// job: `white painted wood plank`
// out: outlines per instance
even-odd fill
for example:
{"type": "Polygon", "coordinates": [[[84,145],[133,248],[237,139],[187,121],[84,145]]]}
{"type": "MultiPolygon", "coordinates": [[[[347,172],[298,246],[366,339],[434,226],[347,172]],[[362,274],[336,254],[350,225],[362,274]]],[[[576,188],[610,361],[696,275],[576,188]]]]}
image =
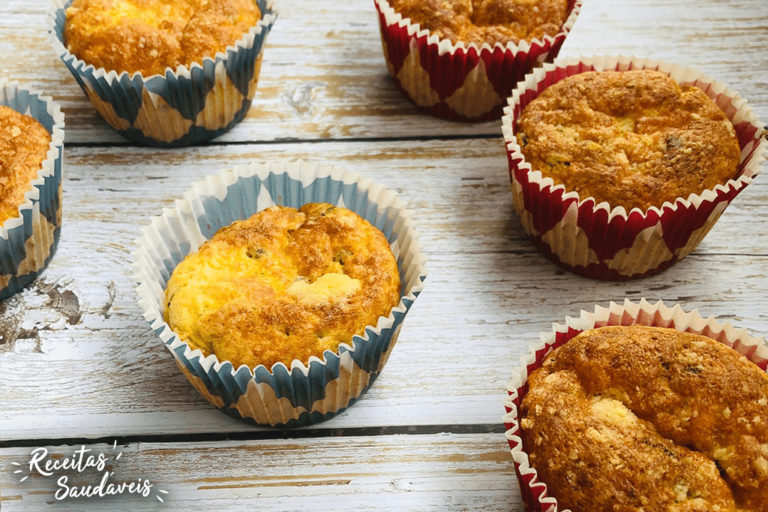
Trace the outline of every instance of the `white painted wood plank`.
{"type": "Polygon", "coordinates": [[[381,377],[366,396],[346,412],[320,428],[335,428],[401,425],[500,424],[503,390],[512,368],[541,331],[584,308],[626,298],[660,298],[727,319],[760,335],[768,334],[768,314],[763,305],[768,253],[765,248],[768,220],[759,213],[768,199],[768,183],[761,177],[744,191],[693,255],[658,276],[626,283],[608,283],[581,278],[563,271],[546,260],[527,241],[512,210],[505,159],[500,139],[482,139],[470,141],[386,142],[348,142],[220,146],[174,151],[128,148],[71,148],[67,150],[63,239],[54,262],[34,287],[0,305],[0,332],[6,336],[0,347],[0,394],[4,408],[0,418],[0,440],[194,432],[233,432],[253,429],[211,408],[186,382],[169,355],[139,315],[129,277],[131,246],[142,225],[202,176],[251,161],[287,158],[318,158],[344,166],[399,192],[409,207],[429,259],[427,286],[406,320],[398,343],[381,377]]]}
{"type": "MultiPolygon", "coordinates": [[[[120,447],[123,453],[113,470],[112,482],[148,479],[155,485],[149,498],[123,496],[107,499],[96,498],[58,502],[52,497],[57,487],[54,478],[31,477],[23,483],[9,471],[0,471],[0,505],[4,512],[35,510],[39,511],[154,510],[207,511],[227,508],[232,511],[258,510],[349,511],[369,510],[428,511],[463,510],[502,511],[523,510],[512,463],[503,434],[433,434],[305,439],[239,442],[141,443],[120,447]],[[164,506],[155,500],[159,488],[168,491],[164,506]]],[[[0,468],[12,467],[11,462],[27,462],[31,448],[0,449],[0,468]]],[[[68,484],[97,485],[101,475],[92,469],[80,474],[69,474],[68,484]]],[[[50,448],[51,453],[67,456],[80,447],[59,446],[50,448]]],[[[113,454],[112,445],[87,446],[98,453],[113,454]]]]}
{"type": "MultiPolygon", "coordinates": [[[[382,53],[373,0],[352,0],[327,4],[306,0],[278,1],[280,15],[267,44],[258,92],[246,120],[218,141],[265,141],[287,139],[315,139],[500,133],[500,123],[466,124],[442,121],[420,113],[396,89],[387,72],[382,53]]],[[[764,79],[768,63],[768,4],[762,0],[741,0],[726,2],[716,0],[588,0],[560,55],[600,54],[635,54],[695,67],[721,80],[750,100],[762,119],[768,119],[768,82],[764,79]]],[[[61,103],[67,116],[67,142],[122,142],[97,115],[62,63],[55,57],[45,34],[47,0],[5,0],[0,7],[0,76],[12,78],[53,95],[61,103]]]]}
{"type": "MultiPolygon", "coordinates": [[[[327,6],[304,0],[280,1],[281,16],[267,46],[260,87],[248,118],[218,142],[345,139],[349,142],[217,146],[176,151],[123,148],[67,148],[64,234],[58,255],[42,279],[26,292],[0,304],[0,440],[252,431],[251,427],[212,409],[186,382],[140,316],[129,279],[130,249],[141,225],[197,179],[239,163],[272,158],[313,158],[335,161],[398,191],[409,205],[430,261],[427,287],[410,314],[386,370],[368,394],[346,413],[318,427],[325,429],[389,426],[500,424],[502,394],[511,368],[541,330],[582,308],[625,298],[663,298],[731,321],[760,335],[768,334],[768,315],[764,307],[768,222],[760,213],[768,198],[764,176],[744,192],[694,254],[659,276],[627,283],[605,283],[576,277],[550,264],[528,244],[512,211],[501,140],[397,142],[352,140],[363,138],[497,134],[499,123],[457,124],[422,115],[396,91],[383,63],[372,1],[356,0],[327,6]]],[[[130,444],[117,469],[126,478],[150,478],[169,491],[168,510],[443,510],[522,510],[512,466],[501,434],[453,434],[349,437],[263,441],[130,444]]],[[[677,62],[706,71],[748,98],[763,121],[768,118],[768,52],[768,4],[761,0],[588,1],[561,54],[624,53],[677,62]]],[[[67,142],[123,142],[97,116],[49,46],[44,32],[47,1],[5,0],[0,7],[0,74],[53,95],[67,112],[67,142]]],[[[5,510],[151,510],[161,505],[155,501],[128,500],[51,503],[52,482],[33,477],[20,485],[7,464],[24,459],[30,448],[0,448],[0,509],[5,510]]],[[[56,447],[57,454],[71,453],[71,447],[56,447]]]]}

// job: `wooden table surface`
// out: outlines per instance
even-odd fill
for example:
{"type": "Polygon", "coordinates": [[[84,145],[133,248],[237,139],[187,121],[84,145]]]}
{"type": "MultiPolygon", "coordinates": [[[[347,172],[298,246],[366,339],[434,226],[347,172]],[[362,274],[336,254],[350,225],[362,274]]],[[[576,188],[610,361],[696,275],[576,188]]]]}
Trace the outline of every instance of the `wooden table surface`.
{"type": "MultiPolygon", "coordinates": [[[[588,280],[560,270],[530,246],[513,211],[499,122],[460,124],[427,117],[401,96],[386,72],[372,0],[349,0],[328,4],[307,0],[279,0],[279,18],[267,42],[259,87],[247,118],[232,131],[204,146],[169,151],[138,147],[119,137],[102,121],[50,47],[46,34],[47,1],[5,0],[0,5],[0,75],[54,96],[66,113],[64,220],[61,245],[50,267],[30,288],[0,304],[0,509],[5,510],[352,510],[521,511],[522,506],[501,423],[505,384],[528,345],[556,321],[613,300],[661,299],[729,321],[758,335],[768,334],[767,286],[768,179],[760,177],[741,194],[693,254],[661,275],[620,284],[588,280]],[[131,249],[141,227],[200,178],[246,162],[301,158],[334,162],[398,192],[409,207],[429,261],[426,288],[408,316],[387,367],[372,389],[354,406],[329,422],[293,431],[260,430],[217,411],[194,391],[139,313],[130,276],[131,249]],[[168,491],[164,502],[143,498],[54,502],[55,481],[36,476],[20,483],[12,462],[24,462],[36,446],[67,456],[83,443],[93,450],[111,450],[115,441],[124,453],[115,471],[125,480],[143,478],[168,491]]],[[[768,120],[768,4],[763,0],[587,0],[561,55],[632,54],[696,67],[742,93],[763,121],[768,120]]]]}

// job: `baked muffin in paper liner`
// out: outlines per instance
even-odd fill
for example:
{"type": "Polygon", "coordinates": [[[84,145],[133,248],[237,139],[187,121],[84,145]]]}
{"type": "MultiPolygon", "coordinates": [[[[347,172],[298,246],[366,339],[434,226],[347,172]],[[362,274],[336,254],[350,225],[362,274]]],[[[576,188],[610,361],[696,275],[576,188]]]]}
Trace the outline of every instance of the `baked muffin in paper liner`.
{"type": "Polygon", "coordinates": [[[261,19],[233,45],[222,51],[188,67],[183,65],[174,70],[166,68],[165,74],[145,77],[140,73],[97,68],[79,59],[67,50],[64,32],[66,21],[66,9],[73,0],[52,0],[52,10],[49,16],[49,35],[56,52],[70,71],[97,111],[121,135],[140,144],[163,147],[177,147],[199,143],[218,136],[230,129],[245,117],[257,86],[265,41],[277,17],[271,0],[255,0],[262,14],[261,19]]]}
{"type": "Polygon", "coordinates": [[[422,289],[426,274],[423,257],[410,220],[401,201],[393,193],[353,173],[317,163],[300,162],[277,162],[234,169],[196,183],[172,209],[164,209],[161,215],[153,218],[138,240],[133,267],[139,302],[145,317],[174,357],[178,366],[193,386],[212,404],[230,415],[260,425],[279,427],[293,427],[320,422],[337,414],[350,405],[371,386],[381,371],[396,342],[404,317],[422,289]],[[271,368],[261,365],[251,368],[243,365],[236,369],[229,361],[221,361],[213,354],[206,356],[199,350],[193,350],[173,332],[163,318],[165,286],[175,266],[221,228],[275,204],[297,208],[309,202],[327,202],[354,211],[384,233],[396,258],[401,280],[401,299],[386,317],[379,317],[377,324],[366,327],[365,332],[342,344],[336,352],[326,351],[303,362],[294,359],[290,367],[277,362],[271,368]]]}
{"type": "Polygon", "coordinates": [[[541,333],[539,341],[531,345],[528,354],[522,357],[520,367],[516,368],[507,387],[507,396],[504,401],[506,413],[503,418],[506,429],[506,434],[523,500],[527,512],[550,512],[565,511],[558,503],[555,497],[549,496],[546,483],[539,480],[537,471],[530,465],[528,455],[521,439],[518,412],[524,397],[528,390],[527,377],[542,365],[550,352],[584,331],[606,326],[627,326],[638,325],[669,328],[684,332],[707,336],[732,348],[764,371],[768,368],[768,343],[765,339],[750,336],[745,329],[736,329],[728,323],[721,323],[712,317],[705,318],[696,310],[686,311],[679,305],[669,306],[660,301],[653,304],[642,298],[638,303],[627,300],[622,304],[610,303],[608,307],[596,306],[593,312],[582,311],[578,317],[566,317],[564,324],[553,324],[551,332],[541,333]]]}
{"type": "Polygon", "coordinates": [[[690,253],[706,235],[731,201],[760,173],[767,146],[762,125],[745,100],[722,84],[692,69],[642,58],[617,56],[598,56],[559,59],[536,70],[519,83],[509,100],[501,122],[507,151],[514,207],[526,232],[535,246],[556,263],[580,275],[607,280],[620,280],[639,277],[664,270],[690,253]],[[737,176],[723,184],[645,210],[633,209],[628,212],[622,207],[612,207],[605,202],[597,204],[593,197],[581,197],[530,166],[526,161],[516,138],[516,123],[524,108],[546,88],[566,77],[589,71],[629,70],[648,69],[661,71],[682,85],[693,85],[703,90],[717,104],[734,126],[741,151],[741,157],[737,176]]]}
{"type": "Polygon", "coordinates": [[[54,255],[60,236],[62,208],[62,179],[64,128],[64,116],[57,105],[49,97],[27,90],[16,84],[0,79],[0,103],[37,120],[52,136],[49,148],[35,179],[30,184],[31,188],[25,193],[23,203],[19,205],[18,216],[7,219],[0,227],[0,299],[4,299],[19,291],[32,282],[46,267],[54,255]]]}
{"type": "Polygon", "coordinates": [[[582,0],[569,0],[569,15],[557,34],[515,44],[511,42],[505,45],[498,43],[492,46],[486,42],[480,47],[476,44],[454,43],[435,34],[397,13],[387,0],[374,0],[379,19],[384,57],[391,75],[404,95],[431,114],[452,120],[469,121],[484,121],[499,118],[507,98],[517,82],[535,67],[556,57],[563,42],[575,23],[582,5],[582,0]]]}

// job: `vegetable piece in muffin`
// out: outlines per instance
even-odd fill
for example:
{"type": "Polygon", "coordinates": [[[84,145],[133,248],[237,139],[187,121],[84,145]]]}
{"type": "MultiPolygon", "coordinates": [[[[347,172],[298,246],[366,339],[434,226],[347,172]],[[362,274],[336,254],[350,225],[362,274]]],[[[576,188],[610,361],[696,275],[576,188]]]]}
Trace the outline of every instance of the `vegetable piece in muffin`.
{"type": "Polygon", "coordinates": [[[294,358],[306,364],[311,356],[321,358],[325,350],[336,351],[340,343],[351,343],[353,335],[362,335],[366,326],[376,325],[378,317],[387,315],[400,299],[400,280],[396,260],[383,233],[350,210],[323,203],[308,203],[299,210],[277,206],[269,208],[220,230],[195,253],[188,255],[176,268],[167,284],[165,317],[171,328],[193,348],[229,361],[236,367],[244,364],[250,367],[262,364],[269,367],[280,361],[290,367],[294,358]]]}
{"type": "Polygon", "coordinates": [[[582,199],[593,196],[597,203],[606,202],[612,207],[622,206],[628,211],[635,207],[643,210],[705,191],[738,176],[740,149],[733,125],[718,106],[701,90],[694,86],[679,85],[664,73],[650,70],[587,72],[568,77],[550,86],[526,106],[517,124],[516,135],[523,154],[531,167],[565,187],[566,192],[576,191],[582,199]]]}
{"type": "Polygon", "coordinates": [[[88,64],[108,70],[140,72],[145,76],[164,73],[167,67],[174,70],[181,65],[189,67],[194,63],[201,63],[205,57],[214,58],[217,53],[234,44],[259,21],[262,15],[254,0],[74,0],[66,12],[65,40],[69,51],[88,64]]]}

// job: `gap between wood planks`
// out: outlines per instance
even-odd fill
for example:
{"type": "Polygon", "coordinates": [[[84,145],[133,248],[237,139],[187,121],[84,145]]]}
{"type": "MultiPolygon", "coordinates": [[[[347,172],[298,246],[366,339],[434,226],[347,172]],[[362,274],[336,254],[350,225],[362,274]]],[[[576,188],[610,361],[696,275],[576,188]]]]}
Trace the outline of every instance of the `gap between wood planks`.
{"type": "MultiPolygon", "coordinates": [[[[279,138],[265,141],[257,140],[220,141],[214,140],[188,147],[224,146],[233,145],[260,145],[322,143],[389,142],[403,142],[416,141],[490,139],[503,138],[502,133],[483,133],[479,134],[455,134],[433,135],[390,137],[327,138],[313,138],[309,139],[293,138],[279,138]]],[[[140,145],[127,140],[120,142],[65,142],[65,147],[74,148],[108,148],[112,147],[129,148],[151,148],[151,146],[140,145]]],[[[768,124],[763,128],[768,132],[768,124]]],[[[185,149],[183,147],[170,149],[185,149]]]]}
{"type": "MultiPolygon", "coordinates": [[[[186,146],[190,148],[212,146],[245,145],[261,145],[319,143],[391,142],[425,141],[436,140],[461,140],[502,138],[502,133],[486,133],[484,134],[458,134],[388,137],[331,138],[302,139],[298,138],[278,138],[273,140],[263,141],[256,140],[252,141],[210,141],[192,146],[186,146]]],[[[121,142],[65,142],[65,147],[72,148],[108,148],[112,147],[141,148],[152,148],[152,146],[146,146],[127,141],[121,142]]],[[[171,148],[176,150],[185,148],[171,148]]]]}
{"type": "Polygon", "coordinates": [[[277,429],[271,429],[224,433],[170,434],[115,436],[91,438],[83,437],[63,438],[23,439],[0,441],[0,449],[9,448],[66,445],[85,445],[116,442],[120,445],[140,442],[151,443],[174,443],[220,441],[253,441],[283,439],[297,439],[331,437],[366,437],[404,434],[409,435],[430,435],[442,433],[459,434],[471,434],[504,433],[506,429],[502,423],[494,424],[456,424],[436,425],[335,428],[277,429]]]}

